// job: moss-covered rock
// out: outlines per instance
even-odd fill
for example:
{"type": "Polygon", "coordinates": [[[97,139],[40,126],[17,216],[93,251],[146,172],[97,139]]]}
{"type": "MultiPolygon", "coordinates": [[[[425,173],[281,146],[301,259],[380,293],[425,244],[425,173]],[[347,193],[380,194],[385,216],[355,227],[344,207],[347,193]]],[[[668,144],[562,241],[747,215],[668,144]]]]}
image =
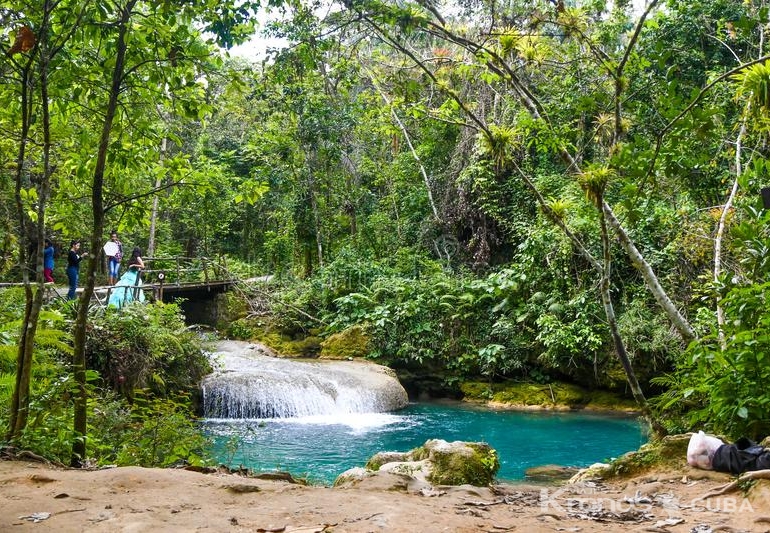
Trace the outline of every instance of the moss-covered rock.
{"type": "Polygon", "coordinates": [[[498,383],[474,382],[466,382],[461,385],[464,400],[488,403],[493,406],[513,408],[537,408],[563,410],[585,409],[623,411],[635,411],[637,407],[633,400],[621,397],[611,392],[603,391],[590,391],[573,384],[559,383],[543,384],[507,381],[498,383]]]}
{"type": "Polygon", "coordinates": [[[340,332],[333,334],[321,343],[321,348],[320,357],[327,359],[345,359],[365,357],[370,351],[370,347],[371,339],[362,326],[355,325],[340,332]]]}
{"type": "Polygon", "coordinates": [[[634,476],[644,472],[654,467],[668,467],[672,470],[680,469],[688,467],[686,459],[688,445],[692,434],[681,434],[668,436],[641,446],[637,451],[629,452],[614,460],[601,470],[601,477],[605,478],[634,476]]]}
{"type": "Polygon", "coordinates": [[[342,474],[335,482],[335,486],[353,481],[379,473],[386,475],[396,474],[409,477],[419,482],[428,482],[435,485],[462,485],[487,486],[493,482],[500,465],[496,451],[487,444],[456,441],[451,443],[443,440],[435,439],[428,441],[422,446],[407,452],[381,452],[372,457],[367,463],[365,470],[368,476],[362,476],[360,470],[356,470],[355,475],[342,474]]]}
{"type": "Polygon", "coordinates": [[[366,470],[378,471],[382,465],[389,463],[410,461],[412,456],[407,452],[379,452],[368,460],[365,466],[366,470]]]}
{"type": "Polygon", "coordinates": [[[318,357],[321,350],[321,338],[315,335],[307,335],[302,332],[289,332],[281,328],[269,317],[260,317],[258,318],[242,318],[230,323],[225,331],[225,335],[230,339],[260,342],[273,350],[277,356],[300,357],[318,357]]]}
{"type": "Polygon", "coordinates": [[[246,317],[249,310],[248,305],[245,299],[237,293],[233,292],[225,292],[215,296],[216,308],[215,315],[216,321],[215,326],[217,330],[222,331],[226,330],[233,323],[246,317]]]}
{"type": "Polygon", "coordinates": [[[433,465],[431,472],[426,479],[430,482],[439,485],[457,485],[468,484],[476,486],[485,486],[491,484],[500,466],[496,451],[485,443],[470,443],[458,441],[450,443],[443,440],[435,439],[427,441],[423,447],[427,454],[427,458],[433,465]]]}

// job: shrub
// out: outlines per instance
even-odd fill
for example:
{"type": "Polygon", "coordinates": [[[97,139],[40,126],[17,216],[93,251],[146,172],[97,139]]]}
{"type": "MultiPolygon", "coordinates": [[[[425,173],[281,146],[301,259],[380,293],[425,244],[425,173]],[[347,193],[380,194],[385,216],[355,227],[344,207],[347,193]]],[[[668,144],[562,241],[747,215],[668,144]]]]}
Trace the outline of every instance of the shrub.
{"type": "Polygon", "coordinates": [[[209,363],[200,346],[200,340],[196,333],[186,328],[179,308],[173,304],[141,305],[128,305],[120,310],[108,309],[103,316],[95,318],[90,326],[86,348],[86,354],[89,367],[98,371],[107,385],[130,399],[135,388],[147,388],[158,394],[164,395],[176,391],[190,391],[196,388],[199,381],[210,369],[209,363]]]}
{"type": "Polygon", "coordinates": [[[716,325],[708,335],[690,345],[682,362],[674,375],[654,380],[659,384],[669,386],[670,390],[656,402],[670,416],[683,418],[686,426],[736,438],[744,435],[758,440],[770,433],[770,391],[767,387],[770,377],[770,313],[767,304],[770,295],[770,282],[756,285],[733,287],[722,301],[726,319],[721,340],[716,325]]]}

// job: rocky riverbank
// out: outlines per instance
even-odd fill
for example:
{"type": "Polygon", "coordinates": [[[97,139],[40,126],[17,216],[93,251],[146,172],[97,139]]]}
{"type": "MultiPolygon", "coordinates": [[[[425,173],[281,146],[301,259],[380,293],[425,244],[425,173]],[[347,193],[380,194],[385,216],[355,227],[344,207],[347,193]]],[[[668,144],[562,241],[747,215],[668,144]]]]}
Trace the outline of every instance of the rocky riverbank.
{"type": "Polygon", "coordinates": [[[406,476],[373,476],[350,488],[315,487],[224,473],[205,474],[177,469],[147,469],[131,467],[85,471],[53,468],[39,463],[0,460],[0,497],[4,503],[0,519],[0,531],[115,532],[197,531],[264,532],[439,532],[570,531],[574,532],[639,531],[685,533],[770,531],[770,482],[761,479],[746,495],[739,491],[704,500],[700,498],[731,480],[728,475],[691,469],[682,458],[674,467],[668,465],[623,479],[586,479],[570,485],[495,485],[489,488],[437,486],[430,490],[411,490],[406,476]]]}

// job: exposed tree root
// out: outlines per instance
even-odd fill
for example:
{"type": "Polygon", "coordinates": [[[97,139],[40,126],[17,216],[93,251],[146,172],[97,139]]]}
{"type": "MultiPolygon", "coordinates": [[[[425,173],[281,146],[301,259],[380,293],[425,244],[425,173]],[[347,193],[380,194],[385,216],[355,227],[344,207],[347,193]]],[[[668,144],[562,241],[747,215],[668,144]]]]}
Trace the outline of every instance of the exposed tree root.
{"type": "Polygon", "coordinates": [[[700,497],[696,501],[704,500],[713,497],[722,495],[737,490],[741,484],[747,481],[761,479],[770,479],[770,469],[766,469],[764,470],[750,471],[742,474],[735,480],[727,484],[713,490],[700,497]]]}

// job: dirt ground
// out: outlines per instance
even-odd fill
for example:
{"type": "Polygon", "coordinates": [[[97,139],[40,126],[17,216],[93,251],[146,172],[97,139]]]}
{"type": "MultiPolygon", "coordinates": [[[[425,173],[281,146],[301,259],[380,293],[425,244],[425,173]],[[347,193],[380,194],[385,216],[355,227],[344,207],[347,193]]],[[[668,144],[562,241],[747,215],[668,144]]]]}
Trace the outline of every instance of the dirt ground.
{"type": "Polygon", "coordinates": [[[65,532],[190,532],[194,531],[261,532],[540,532],[644,531],[659,532],[770,532],[770,482],[762,480],[744,497],[741,491],[702,501],[696,499],[730,480],[730,476],[684,468],[680,471],[655,472],[623,481],[590,481],[575,485],[499,485],[492,488],[455,487],[411,492],[405,479],[371,478],[352,488],[313,487],[223,473],[209,474],[181,470],[128,467],[89,471],[58,469],[32,462],[0,461],[0,532],[50,531],[65,532]]]}

